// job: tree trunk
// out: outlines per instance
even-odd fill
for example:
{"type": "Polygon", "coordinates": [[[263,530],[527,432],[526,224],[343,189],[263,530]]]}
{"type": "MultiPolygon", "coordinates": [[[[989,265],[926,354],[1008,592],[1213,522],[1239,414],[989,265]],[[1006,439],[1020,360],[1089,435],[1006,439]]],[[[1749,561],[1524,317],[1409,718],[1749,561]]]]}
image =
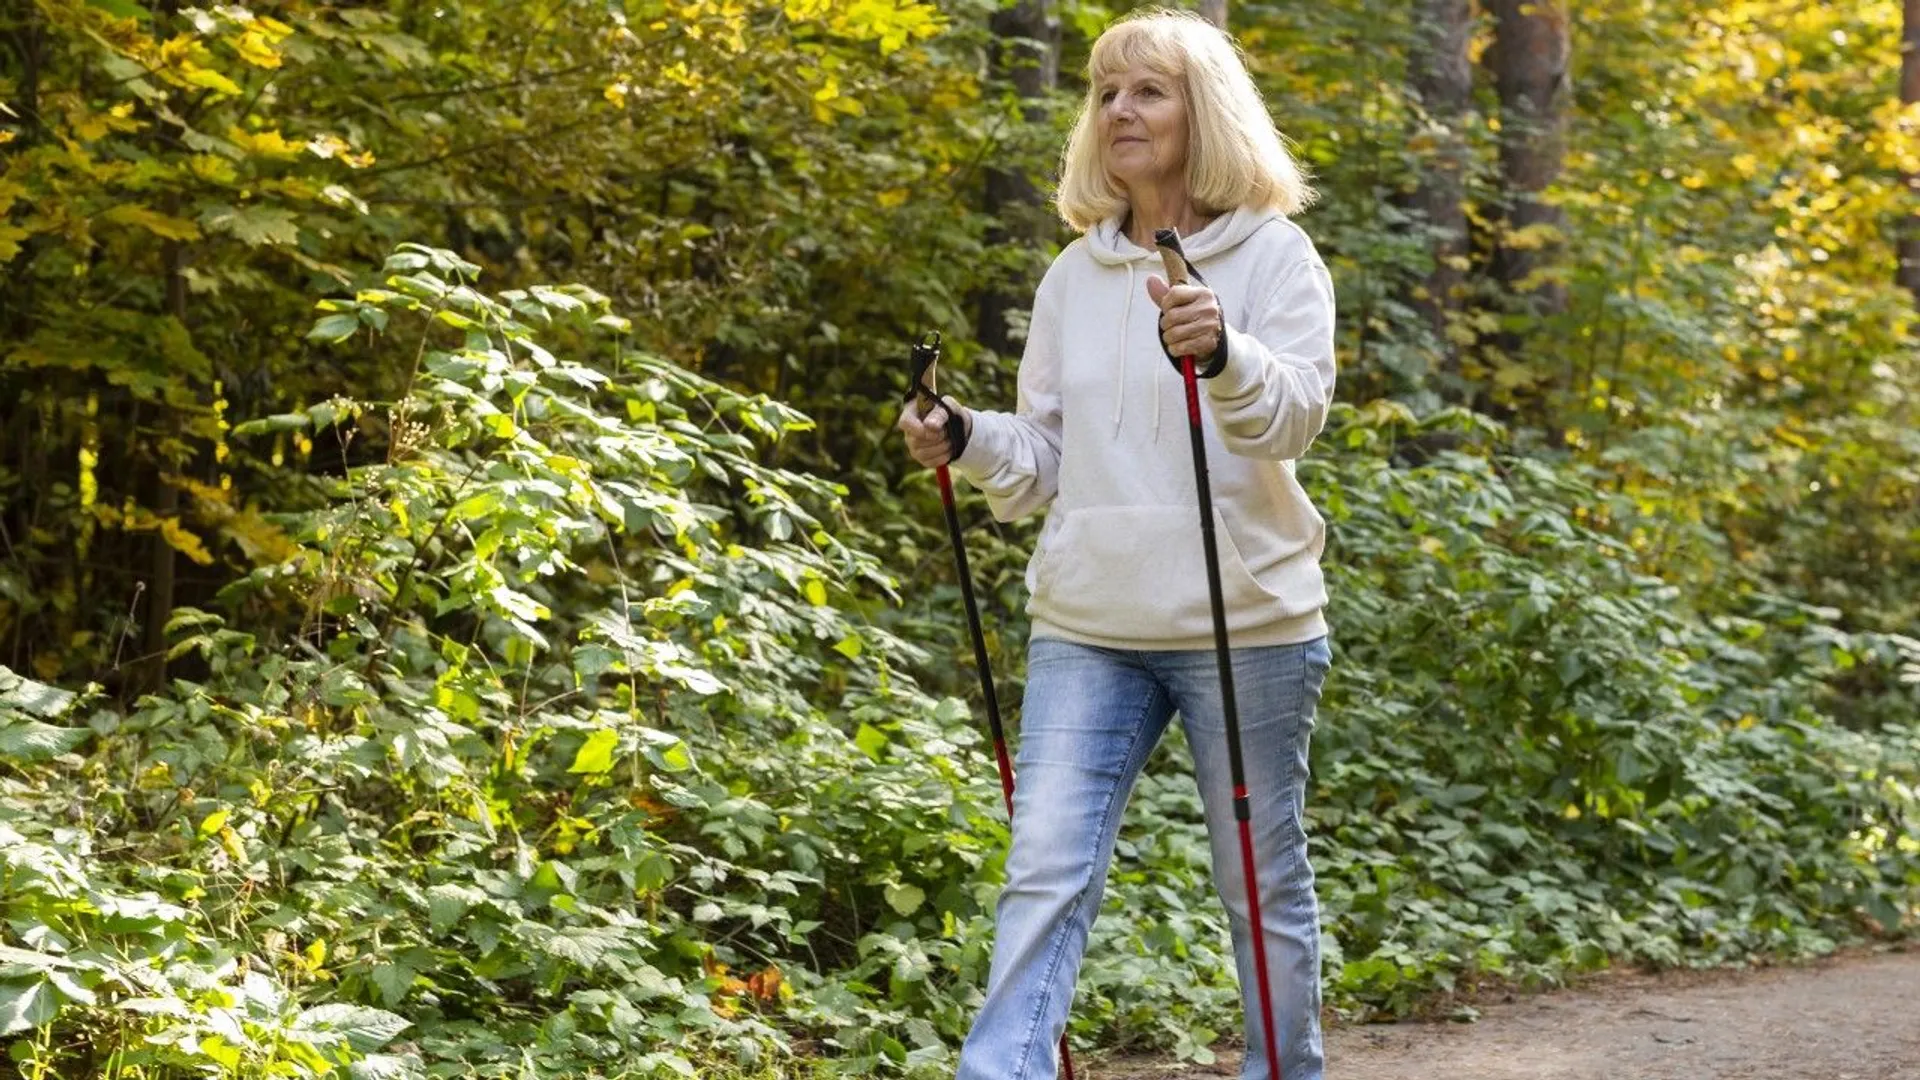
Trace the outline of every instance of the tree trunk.
{"type": "Polygon", "coordinates": [[[1409,81],[1423,108],[1418,144],[1430,143],[1419,184],[1408,203],[1429,228],[1433,266],[1409,301],[1438,341],[1438,372],[1457,376],[1459,366],[1458,346],[1447,335],[1451,315],[1460,308],[1463,265],[1468,249],[1468,226],[1463,204],[1465,171],[1470,151],[1463,134],[1471,103],[1473,80],[1469,51],[1472,23],[1472,0],[1418,0],[1415,44],[1410,57],[1409,81]]]}
{"type": "MultiPolygon", "coordinates": [[[[175,551],[160,528],[156,528],[151,540],[144,645],[145,662],[140,665],[140,682],[151,691],[164,687],[167,664],[166,626],[171,619],[176,582],[175,551]]],[[[154,514],[163,520],[178,513],[180,491],[164,479],[169,465],[163,447],[177,437],[180,421],[177,411],[162,406],[160,426],[163,433],[155,449],[151,495],[147,501],[154,514]]],[[[173,240],[164,244],[161,255],[165,277],[164,312],[185,327],[187,323],[186,251],[181,241],[173,240]]],[[[156,9],[156,30],[163,33],[175,22],[179,0],[161,0],[156,9]]],[[[176,90],[173,103],[176,113],[185,106],[176,90]]],[[[178,204],[170,201],[165,208],[169,214],[178,214],[178,204]]]]}
{"type": "MultiPolygon", "coordinates": [[[[1920,172],[1909,174],[1904,178],[1910,206],[1916,206],[1901,223],[1897,249],[1898,257],[1897,282],[1912,294],[1916,307],[1920,307],[1920,172]]],[[[1920,0],[1904,0],[1904,27],[1900,87],[1900,100],[1909,107],[1920,102],[1920,0]]]]}
{"type": "Polygon", "coordinates": [[[1556,260],[1559,244],[1547,242],[1539,231],[1559,228],[1563,218],[1558,209],[1542,202],[1541,194],[1559,177],[1563,163],[1570,43],[1566,0],[1486,0],[1496,22],[1495,42],[1488,55],[1495,76],[1501,108],[1500,160],[1508,201],[1504,230],[1494,256],[1494,276],[1533,311],[1547,315],[1565,310],[1566,294],[1559,284],[1537,280],[1536,275],[1556,260]]]}
{"type": "Polygon", "coordinates": [[[1227,28],[1228,16],[1228,0],[1200,0],[1199,10],[1203,17],[1216,26],[1224,30],[1227,28]]]}
{"type": "MultiPolygon", "coordinates": [[[[991,61],[994,83],[1011,87],[1022,103],[1022,114],[1029,127],[1044,118],[1043,102],[1057,82],[1061,28],[1052,0],[1022,0],[995,13],[989,22],[994,38],[991,61]]],[[[988,169],[985,180],[985,210],[999,221],[986,236],[988,248],[1043,235],[1048,221],[1044,195],[1028,170],[1016,167],[988,169]]],[[[982,345],[1004,355],[1015,351],[1007,315],[1027,305],[1027,294],[1013,282],[1000,279],[979,296],[976,335],[982,345]]],[[[1017,163],[1027,157],[1023,146],[1010,155],[1017,163]]]]}

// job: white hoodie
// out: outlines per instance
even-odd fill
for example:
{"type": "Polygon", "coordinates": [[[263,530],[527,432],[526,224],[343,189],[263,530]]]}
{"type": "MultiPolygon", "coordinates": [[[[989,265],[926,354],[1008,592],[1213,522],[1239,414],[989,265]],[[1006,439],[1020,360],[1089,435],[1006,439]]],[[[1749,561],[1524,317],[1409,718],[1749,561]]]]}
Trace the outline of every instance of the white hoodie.
{"type": "MultiPolygon", "coordinates": [[[[1033,634],[1107,647],[1142,649],[1207,649],[1214,645],[1183,384],[1159,343],[1157,306],[1146,295],[1145,280],[1163,269],[1157,252],[1140,248],[1122,233],[1116,217],[1073,242],[1053,261],[1038,290],[1019,372],[1017,412],[975,411],[971,440],[954,468],[985,492],[995,516],[1005,522],[1046,507],[1049,513],[1026,574],[1033,634]]],[[[1292,470],[1324,425],[1334,388],[1334,302],[1329,274],[1304,232],[1278,212],[1242,209],[1221,216],[1182,243],[1188,257],[1218,296],[1227,323],[1228,359],[1219,376],[1202,382],[1204,432],[1230,644],[1236,647],[1298,643],[1326,634],[1324,582],[1319,564],[1326,528],[1292,470]]]]}

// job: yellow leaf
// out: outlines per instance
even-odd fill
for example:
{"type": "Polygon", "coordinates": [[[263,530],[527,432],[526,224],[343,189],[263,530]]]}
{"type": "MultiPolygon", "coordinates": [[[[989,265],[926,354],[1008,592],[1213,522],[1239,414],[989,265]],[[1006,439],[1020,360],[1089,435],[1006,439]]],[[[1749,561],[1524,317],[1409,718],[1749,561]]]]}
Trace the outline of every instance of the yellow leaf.
{"type": "Polygon", "coordinates": [[[626,83],[620,82],[607,86],[603,92],[604,98],[617,109],[625,109],[629,89],[626,83]]]}
{"type": "Polygon", "coordinates": [[[158,525],[160,533],[168,545],[199,565],[209,565],[214,561],[212,555],[205,547],[200,538],[182,527],[177,517],[167,517],[160,520],[158,525]]]}
{"type": "Polygon", "coordinates": [[[230,96],[238,96],[241,92],[239,85],[223,74],[209,68],[200,67],[189,62],[182,64],[181,76],[188,84],[212,90],[218,93],[230,96]]]}
{"type": "Polygon", "coordinates": [[[251,27],[237,38],[229,42],[243,60],[257,67],[271,69],[280,68],[283,59],[265,32],[260,27],[251,27]]]}
{"type": "Polygon", "coordinates": [[[829,597],[823,582],[816,578],[811,578],[806,581],[804,588],[805,594],[809,602],[816,606],[825,606],[829,597]]]}
{"type": "Polygon", "coordinates": [[[902,188],[895,188],[878,193],[877,200],[880,206],[891,209],[900,206],[907,200],[909,193],[908,189],[902,188]]]}
{"type": "Polygon", "coordinates": [[[188,159],[188,169],[199,179],[217,184],[226,185],[234,183],[239,175],[233,163],[225,158],[209,154],[197,154],[188,159]]]}
{"type": "Polygon", "coordinates": [[[101,220],[108,223],[136,226],[167,239],[186,241],[197,240],[201,235],[199,228],[194,222],[160,213],[134,203],[123,203],[108,210],[101,215],[101,220]]]}
{"type": "Polygon", "coordinates": [[[250,134],[239,127],[232,127],[228,132],[227,138],[242,149],[252,153],[281,158],[292,158],[298,154],[302,144],[287,140],[276,128],[250,134]]]}
{"type": "Polygon", "coordinates": [[[0,128],[0,145],[5,145],[13,141],[17,138],[17,132],[9,128],[0,128]]]}
{"type": "Polygon", "coordinates": [[[19,249],[19,242],[29,235],[26,229],[0,221],[0,262],[10,261],[17,253],[19,249]]]}

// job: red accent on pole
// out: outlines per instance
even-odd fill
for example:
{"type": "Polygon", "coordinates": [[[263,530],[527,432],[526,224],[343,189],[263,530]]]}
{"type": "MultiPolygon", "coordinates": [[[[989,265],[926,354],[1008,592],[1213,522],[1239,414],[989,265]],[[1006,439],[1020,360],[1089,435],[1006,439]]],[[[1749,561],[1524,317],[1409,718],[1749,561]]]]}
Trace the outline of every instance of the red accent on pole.
{"type": "Polygon", "coordinates": [[[1190,356],[1182,357],[1182,369],[1187,395],[1188,418],[1191,424],[1198,428],[1201,423],[1194,358],[1190,356]]]}
{"type": "MultiPolygon", "coordinates": [[[[1282,1080],[1278,1046],[1279,1041],[1272,1009],[1268,968],[1257,882],[1255,861],[1250,821],[1243,817],[1239,822],[1239,834],[1244,874],[1247,882],[1247,892],[1257,980],[1267,1035],[1265,1047],[1270,1073],[1274,1080],[1282,1080]]],[[[1245,799],[1245,789],[1241,788],[1236,797],[1245,799]]]]}
{"type": "Polygon", "coordinates": [[[1010,822],[1013,814],[1014,776],[1007,748],[1003,739],[996,739],[994,746],[1005,804],[1010,822]]]}

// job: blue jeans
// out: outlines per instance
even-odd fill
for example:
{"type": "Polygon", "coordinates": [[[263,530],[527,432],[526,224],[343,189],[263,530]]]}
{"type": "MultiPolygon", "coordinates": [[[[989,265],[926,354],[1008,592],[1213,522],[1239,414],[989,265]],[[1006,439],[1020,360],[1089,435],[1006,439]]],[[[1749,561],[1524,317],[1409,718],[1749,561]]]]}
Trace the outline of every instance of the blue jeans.
{"type": "MultiPolygon", "coordinates": [[[[961,1052],[957,1080],[1040,1080],[1056,1076],[1058,1043],[1068,1017],[1075,977],[1097,912],[1125,803],[1141,768],[1177,710],[1193,752],[1210,840],[1215,887],[1228,910],[1242,995],[1248,1048],[1241,1080],[1269,1080],[1238,832],[1232,809],[1230,773],[1217,661],[1214,651],[1115,651],[1047,638],[1031,642],[1016,769],[1017,788],[1006,884],[998,902],[995,943],[986,998],[961,1052]]],[[[1301,644],[1233,650],[1233,664],[1268,964],[1281,1043],[1283,1080],[1323,1080],[1318,911],[1303,822],[1309,739],[1332,652],[1325,637],[1301,644]]]]}

